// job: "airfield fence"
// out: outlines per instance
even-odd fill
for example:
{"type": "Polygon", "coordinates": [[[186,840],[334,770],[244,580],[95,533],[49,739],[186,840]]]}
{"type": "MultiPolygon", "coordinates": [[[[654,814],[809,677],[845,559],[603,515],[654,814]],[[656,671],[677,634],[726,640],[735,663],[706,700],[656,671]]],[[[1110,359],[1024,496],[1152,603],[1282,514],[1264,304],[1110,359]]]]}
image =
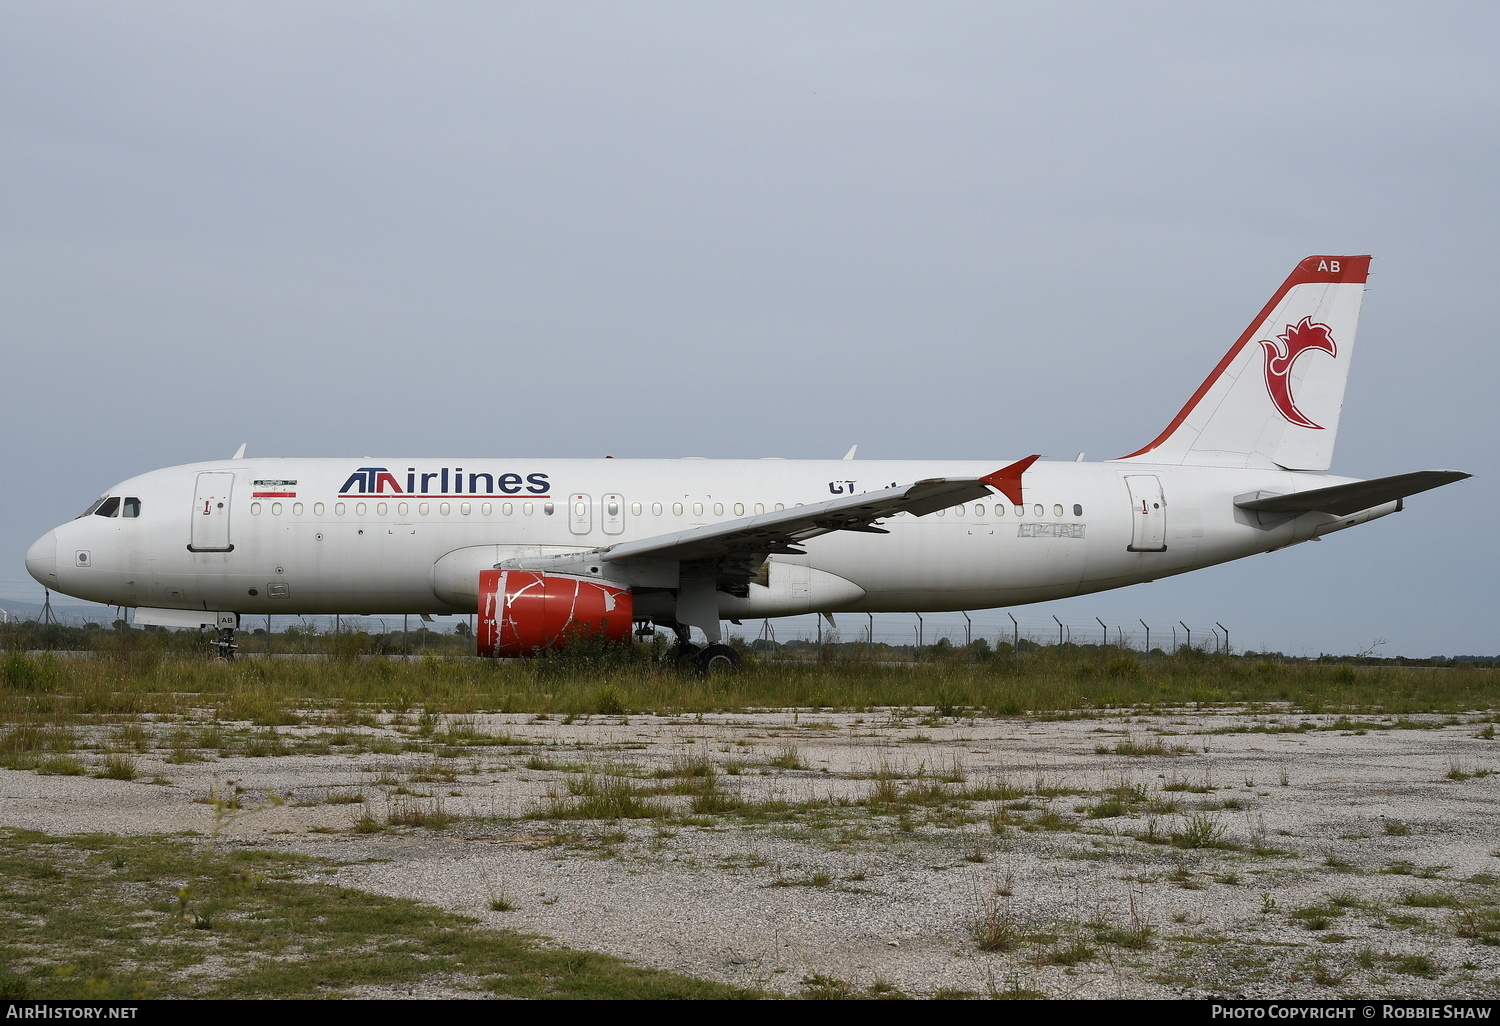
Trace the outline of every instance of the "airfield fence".
{"type": "MultiPolygon", "coordinates": [[[[1116,622],[1112,620],[1024,616],[993,610],[965,613],[836,615],[830,619],[816,614],[723,624],[725,641],[759,658],[772,661],[919,662],[927,659],[980,658],[1011,651],[1054,647],[1166,655],[1189,649],[1219,653],[1231,653],[1230,633],[1222,623],[1200,620],[1116,622]]],[[[243,654],[318,652],[331,645],[361,644],[368,653],[461,655],[470,649],[474,621],[468,616],[433,618],[396,615],[242,617],[240,635],[243,654]]],[[[52,610],[0,608],[0,635],[6,648],[90,650],[107,646],[109,639],[134,630],[130,610],[116,607],[82,608],[70,606],[52,610]]],[[[190,632],[171,632],[183,647],[191,647],[190,632]]],[[[657,631],[668,640],[672,633],[657,631]]]]}

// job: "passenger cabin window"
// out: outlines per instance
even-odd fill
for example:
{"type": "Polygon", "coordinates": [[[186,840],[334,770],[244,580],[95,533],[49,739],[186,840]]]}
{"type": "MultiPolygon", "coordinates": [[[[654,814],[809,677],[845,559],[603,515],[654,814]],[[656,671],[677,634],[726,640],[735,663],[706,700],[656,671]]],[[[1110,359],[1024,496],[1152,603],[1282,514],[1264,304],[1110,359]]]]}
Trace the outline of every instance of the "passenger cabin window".
{"type": "Polygon", "coordinates": [[[116,496],[112,496],[104,499],[94,510],[94,515],[109,518],[117,517],[119,513],[120,498],[116,496]]]}
{"type": "Polygon", "coordinates": [[[996,504],[994,508],[994,514],[998,517],[1004,517],[1006,508],[1003,504],[996,504]]]}
{"type": "Polygon", "coordinates": [[[1073,504],[1073,512],[1074,516],[1079,517],[1083,516],[1083,510],[1081,504],[1073,504]]]}
{"type": "Polygon", "coordinates": [[[1054,504],[1054,516],[1060,518],[1064,515],[1064,508],[1062,504],[1054,504]]]}
{"type": "Polygon", "coordinates": [[[122,516],[126,518],[139,518],[141,511],[141,500],[137,497],[126,497],[124,501],[122,509],[122,516]]]}

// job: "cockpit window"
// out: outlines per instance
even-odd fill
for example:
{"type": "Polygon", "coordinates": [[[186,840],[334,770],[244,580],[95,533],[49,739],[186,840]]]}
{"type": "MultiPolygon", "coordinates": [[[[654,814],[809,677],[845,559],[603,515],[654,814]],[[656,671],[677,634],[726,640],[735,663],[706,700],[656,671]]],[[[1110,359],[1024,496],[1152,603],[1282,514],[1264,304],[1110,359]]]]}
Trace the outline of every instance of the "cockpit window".
{"type": "Polygon", "coordinates": [[[86,510],[79,514],[78,519],[94,514],[107,500],[109,496],[101,496],[88,506],[86,510]]]}
{"type": "Polygon", "coordinates": [[[114,496],[110,496],[101,501],[101,502],[94,511],[94,515],[104,517],[115,517],[119,515],[120,497],[114,496]]]}
{"type": "Polygon", "coordinates": [[[141,513],[141,500],[137,497],[126,497],[123,502],[122,515],[125,518],[138,518],[141,513]]]}

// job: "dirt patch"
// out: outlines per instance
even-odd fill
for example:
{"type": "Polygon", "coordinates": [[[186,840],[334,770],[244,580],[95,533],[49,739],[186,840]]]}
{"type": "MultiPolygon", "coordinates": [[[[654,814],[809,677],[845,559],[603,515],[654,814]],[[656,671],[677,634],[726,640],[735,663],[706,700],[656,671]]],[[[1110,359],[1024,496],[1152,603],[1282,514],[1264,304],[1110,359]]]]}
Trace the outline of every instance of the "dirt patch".
{"type": "Polygon", "coordinates": [[[0,825],[56,832],[200,833],[226,846],[268,846],[337,860],[332,880],[356,888],[428,901],[503,926],[699,977],[790,992],[1159,997],[1500,996],[1500,750],[1477,717],[1340,717],[1242,711],[1090,716],[1063,720],[956,718],[909,710],[848,714],[775,712],[682,719],[636,715],[572,721],[495,714],[340,730],[384,750],[313,743],[328,733],[315,725],[282,729],[281,755],[185,758],[168,744],[169,724],[149,724],[132,780],[2,771],[0,825]]]}

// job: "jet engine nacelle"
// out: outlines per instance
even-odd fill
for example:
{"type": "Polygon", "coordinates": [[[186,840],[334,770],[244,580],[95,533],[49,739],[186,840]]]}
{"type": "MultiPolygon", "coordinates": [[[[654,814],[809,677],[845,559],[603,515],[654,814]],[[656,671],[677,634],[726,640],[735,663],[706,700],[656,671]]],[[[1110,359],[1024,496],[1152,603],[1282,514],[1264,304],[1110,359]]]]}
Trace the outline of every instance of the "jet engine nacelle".
{"type": "Polygon", "coordinates": [[[561,648],[572,640],[591,637],[609,643],[629,643],[633,621],[633,604],[630,590],[594,580],[525,570],[483,570],[479,575],[477,649],[480,656],[499,657],[533,656],[561,648]]]}

